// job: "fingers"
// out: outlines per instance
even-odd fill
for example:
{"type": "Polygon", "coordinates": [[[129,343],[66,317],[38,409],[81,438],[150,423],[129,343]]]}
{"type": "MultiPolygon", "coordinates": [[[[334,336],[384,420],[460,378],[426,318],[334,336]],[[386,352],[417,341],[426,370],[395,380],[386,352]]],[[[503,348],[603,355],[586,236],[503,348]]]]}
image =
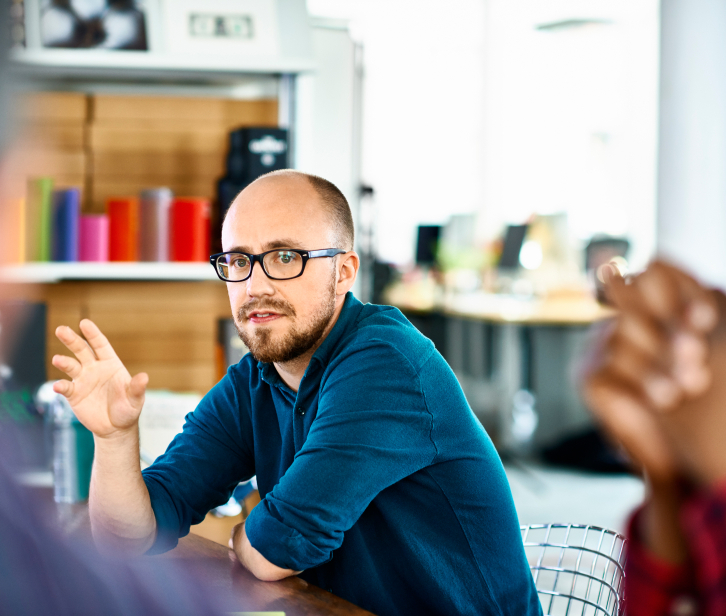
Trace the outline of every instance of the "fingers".
{"type": "Polygon", "coordinates": [[[57,380],[53,385],[53,391],[66,397],[66,398],[70,398],[72,396],[74,389],[74,383],[64,380],[57,380]]]}
{"type": "Polygon", "coordinates": [[[70,357],[61,355],[54,355],[51,364],[73,379],[81,373],[82,369],[81,364],[76,360],[70,357]]]}
{"type": "Polygon", "coordinates": [[[671,372],[675,381],[684,392],[691,396],[697,396],[705,392],[711,383],[711,372],[708,362],[708,346],[706,341],[701,337],[688,332],[677,332],[672,338],[673,358],[673,364],[671,372]]]}
{"type": "Polygon", "coordinates": [[[83,319],[80,323],[80,328],[89,344],[99,359],[112,359],[117,357],[115,352],[107,339],[96,325],[90,319],[83,319]]]}
{"type": "Polygon", "coordinates": [[[59,326],[55,332],[58,339],[77,357],[79,362],[83,365],[88,364],[96,360],[96,357],[86,341],[73,331],[70,327],[64,326],[59,326]]]}
{"type": "Polygon", "coordinates": [[[612,344],[632,347],[634,351],[648,358],[652,363],[667,366],[671,358],[668,337],[668,333],[658,323],[648,319],[637,313],[623,312],[618,318],[612,334],[612,344]]]}
{"type": "Polygon", "coordinates": [[[146,373],[139,373],[132,378],[128,387],[128,394],[130,399],[133,404],[139,407],[143,406],[146,388],[150,379],[146,373]]]}
{"type": "Polygon", "coordinates": [[[642,398],[628,384],[606,372],[590,376],[586,382],[584,391],[587,402],[607,432],[616,440],[621,443],[634,461],[643,467],[650,476],[659,481],[672,481],[676,474],[676,466],[670,448],[657,424],[654,416],[642,398]]]}
{"type": "Polygon", "coordinates": [[[656,261],[649,265],[647,270],[629,282],[612,272],[605,277],[606,292],[611,301],[621,310],[640,314],[647,318],[651,318],[671,328],[683,328],[703,333],[710,332],[718,323],[718,306],[712,291],[702,286],[694,279],[680,270],[661,261],[656,261]]]}
{"type": "Polygon", "coordinates": [[[704,392],[712,382],[708,363],[708,334],[717,325],[719,308],[717,295],[683,272],[665,263],[657,261],[651,264],[644,273],[627,282],[611,270],[605,278],[607,291],[611,300],[621,311],[617,329],[617,343],[630,347],[630,351],[620,350],[613,368],[628,380],[628,370],[632,375],[631,382],[640,381],[641,389],[659,410],[669,410],[685,396],[697,396],[704,392]],[[652,367],[636,362],[634,355],[639,354],[651,357],[652,367]],[[678,391],[674,396],[673,387],[678,391]]]}
{"type": "Polygon", "coordinates": [[[664,372],[659,369],[648,356],[631,347],[622,344],[616,346],[611,350],[607,363],[607,371],[609,376],[625,385],[632,391],[633,395],[643,399],[643,403],[662,411],[668,410],[681,401],[682,393],[677,384],[664,372]]]}
{"type": "MultiPolygon", "coordinates": [[[[691,390],[684,390],[681,381],[673,374],[674,358],[674,344],[670,333],[653,320],[645,318],[642,314],[623,312],[616,321],[601,349],[599,360],[594,367],[603,374],[625,384],[642,399],[644,403],[660,411],[668,411],[681,402],[683,395],[691,390]]],[[[692,381],[694,376],[689,365],[684,365],[680,371],[692,381]]],[[[696,352],[694,348],[689,348],[689,360],[693,358],[696,352]]]]}

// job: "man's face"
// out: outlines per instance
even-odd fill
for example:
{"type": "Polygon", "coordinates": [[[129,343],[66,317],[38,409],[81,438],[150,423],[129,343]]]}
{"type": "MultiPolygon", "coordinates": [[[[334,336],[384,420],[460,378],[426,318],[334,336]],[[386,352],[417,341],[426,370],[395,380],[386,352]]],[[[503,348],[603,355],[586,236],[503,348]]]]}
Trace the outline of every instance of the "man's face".
{"type": "MultiPolygon", "coordinates": [[[[271,280],[264,273],[259,263],[255,263],[251,276],[244,282],[227,282],[232,312],[239,335],[256,359],[266,362],[286,362],[298,357],[316,346],[330,325],[339,298],[336,294],[336,260],[329,258],[309,259],[302,276],[288,280],[271,280]]],[[[336,247],[333,229],[316,192],[305,178],[283,175],[263,179],[250,186],[237,197],[223,226],[222,235],[223,250],[258,254],[276,248],[312,250],[336,247]]]]}

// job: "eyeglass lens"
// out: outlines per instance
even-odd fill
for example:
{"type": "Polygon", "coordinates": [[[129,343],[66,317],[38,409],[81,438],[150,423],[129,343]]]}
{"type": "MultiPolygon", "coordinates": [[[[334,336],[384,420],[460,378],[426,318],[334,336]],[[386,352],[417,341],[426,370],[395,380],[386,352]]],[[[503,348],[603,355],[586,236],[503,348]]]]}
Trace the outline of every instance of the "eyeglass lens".
{"type": "MultiPolygon", "coordinates": [[[[303,259],[301,255],[291,251],[281,250],[265,254],[263,258],[264,268],[269,276],[280,279],[292,278],[297,276],[301,273],[303,265],[303,259]]],[[[240,281],[248,277],[250,273],[250,259],[246,255],[239,253],[221,255],[217,261],[217,268],[223,278],[232,281],[240,281]]]]}

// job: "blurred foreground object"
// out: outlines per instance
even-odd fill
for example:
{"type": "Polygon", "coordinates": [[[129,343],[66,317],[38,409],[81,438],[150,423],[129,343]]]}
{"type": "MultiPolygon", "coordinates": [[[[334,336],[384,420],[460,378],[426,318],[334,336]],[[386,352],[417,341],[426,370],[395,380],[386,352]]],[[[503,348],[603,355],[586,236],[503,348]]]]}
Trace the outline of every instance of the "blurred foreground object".
{"type": "Polygon", "coordinates": [[[216,590],[217,597],[213,600],[192,577],[171,562],[107,560],[99,556],[88,542],[67,538],[48,524],[52,517],[46,503],[27,488],[17,485],[11,477],[15,469],[11,462],[17,458],[12,426],[0,421],[0,562],[0,612],[5,616],[75,616],[83,614],[102,614],[110,616],[135,615],[143,616],[220,614],[216,601],[227,595],[216,590]]]}
{"type": "Polygon", "coordinates": [[[708,288],[681,270],[663,262],[654,262],[641,274],[626,281],[613,267],[603,267],[606,296],[619,310],[618,317],[603,330],[588,362],[584,388],[589,404],[611,437],[621,443],[632,459],[645,473],[651,495],[630,523],[631,554],[626,568],[628,612],[633,616],[652,614],[726,614],[726,519],[726,452],[723,446],[726,423],[723,401],[726,394],[726,295],[708,288]]]}
{"type": "Polygon", "coordinates": [[[594,236],[585,247],[585,267],[589,283],[594,286],[596,297],[599,302],[607,303],[604,290],[604,281],[601,271],[601,266],[611,263],[617,268],[621,275],[626,275],[628,268],[627,258],[631,243],[625,238],[620,238],[605,236],[594,236]]]}

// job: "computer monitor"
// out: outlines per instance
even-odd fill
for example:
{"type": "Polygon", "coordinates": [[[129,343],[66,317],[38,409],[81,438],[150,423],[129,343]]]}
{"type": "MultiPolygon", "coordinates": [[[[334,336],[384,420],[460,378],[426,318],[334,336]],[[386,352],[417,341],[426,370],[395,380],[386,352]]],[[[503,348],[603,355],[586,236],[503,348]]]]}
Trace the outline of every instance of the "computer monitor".
{"type": "Polygon", "coordinates": [[[529,226],[525,224],[523,225],[509,225],[506,230],[502,253],[498,265],[499,269],[516,269],[520,267],[520,263],[519,258],[521,249],[529,226]]]}
{"type": "Polygon", "coordinates": [[[437,249],[442,227],[435,225],[423,225],[418,227],[416,250],[416,265],[432,265],[436,263],[437,249]]]}

